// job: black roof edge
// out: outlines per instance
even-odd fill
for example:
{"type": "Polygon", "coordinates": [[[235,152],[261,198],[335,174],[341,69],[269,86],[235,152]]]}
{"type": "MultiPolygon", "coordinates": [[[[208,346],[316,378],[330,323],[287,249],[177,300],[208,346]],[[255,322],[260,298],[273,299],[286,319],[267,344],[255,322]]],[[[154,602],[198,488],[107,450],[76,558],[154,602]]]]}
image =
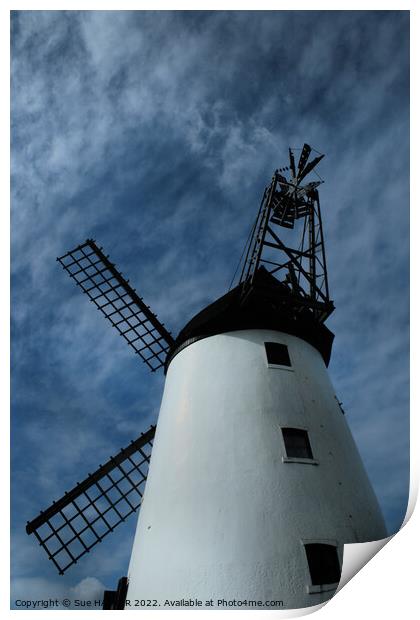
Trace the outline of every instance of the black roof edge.
{"type": "Polygon", "coordinates": [[[179,333],[168,355],[165,365],[165,373],[174,357],[187,346],[197,341],[214,335],[247,329],[269,329],[289,334],[301,338],[316,348],[323,358],[327,367],[329,363],[334,335],[323,323],[316,321],[310,311],[300,310],[298,313],[292,303],[292,298],[288,287],[281,283],[262,267],[252,287],[244,299],[242,285],[236,287],[206,307],[193,317],[179,333]]]}

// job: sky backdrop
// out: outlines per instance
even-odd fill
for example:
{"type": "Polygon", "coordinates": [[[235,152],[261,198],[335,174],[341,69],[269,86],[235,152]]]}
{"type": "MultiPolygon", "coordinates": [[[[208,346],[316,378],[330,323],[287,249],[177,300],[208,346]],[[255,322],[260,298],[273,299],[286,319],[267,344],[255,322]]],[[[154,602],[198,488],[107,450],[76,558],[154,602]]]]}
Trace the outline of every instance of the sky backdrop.
{"type": "Polygon", "coordinates": [[[329,372],[383,510],[390,534],[401,526],[407,503],[409,472],[408,363],[409,239],[408,203],[409,87],[409,12],[103,12],[25,11],[12,13],[12,583],[11,599],[63,597],[100,598],[104,587],[115,588],[119,577],[126,574],[136,521],[133,517],[61,578],[34,539],[25,534],[25,524],[157,419],[164,379],[163,373],[152,375],[67,277],[55,259],[90,237],[94,237],[175,336],[191,316],[227,290],[264,190],[275,168],[288,165],[287,149],[307,142],[326,155],[317,170],[326,181],[320,192],[331,294],[337,308],[326,324],[336,335],[329,372]]]}

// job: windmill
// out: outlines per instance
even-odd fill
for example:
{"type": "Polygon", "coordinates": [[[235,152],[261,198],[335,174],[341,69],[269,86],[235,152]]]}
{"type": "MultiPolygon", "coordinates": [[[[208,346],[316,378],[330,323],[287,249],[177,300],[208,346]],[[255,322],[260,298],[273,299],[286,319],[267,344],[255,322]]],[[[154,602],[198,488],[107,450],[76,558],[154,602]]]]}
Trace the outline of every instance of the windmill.
{"type": "Polygon", "coordinates": [[[299,608],[330,599],[340,580],[343,544],[380,539],[387,534],[380,509],[327,372],[334,336],[324,323],[334,309],[329,293],[319,195],[320,179],[307,182],[323,155],[319,153],[309,162],[312,149],[305,143],[296,168],[295,150],[289,148],[289,165],[276,171],[264,192],[258,213],[243,253],[236,285],[190,320],[175,339],[92,239],[57,259],[70,276],[152,372],[163,368],[167,377],[158,422],[26,525],[27,534],[33,534],[61,575],[141,506],[127,577],[120,578],[117,590],[105,592],[104,609],[131,609],[136,599],[148,607],[182,606],[299,608]]]}

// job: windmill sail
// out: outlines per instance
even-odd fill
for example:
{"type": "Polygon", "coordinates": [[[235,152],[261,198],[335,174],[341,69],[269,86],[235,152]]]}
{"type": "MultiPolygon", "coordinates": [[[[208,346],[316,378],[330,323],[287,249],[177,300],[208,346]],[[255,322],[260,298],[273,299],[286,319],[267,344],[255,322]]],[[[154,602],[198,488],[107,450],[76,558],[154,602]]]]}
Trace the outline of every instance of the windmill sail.
{"type": "Polygon", "coordinates": [[[139,355],[153,372],[164,365],[168,351],[174,343],[174,339],[128,282],[109,260],[93,240],[88,239],[85,243],[57,259],[69,275],[124,338],[131,348],[139,355]]]}
{"type": "Polygon", "coordinates": [[[312,149],[309,145],[305,143],[303,146],[301,154],[298,165],[298,166],[297,176],[299,180],[300,178],[303,170],[305,166],[310,154],[312,149]]]}
{"type": "Polygon", "coordinates": [[[295,178],[296,176],[296,171],[294,155],[291,148],[289,148],[289,149],[290,169],[292,173],[292,177],[295,178]]]}
{"type": "Polygon", "coordinates": [[[321,155],[315,158],[305,166],[305,167],[300,173],[298,179],[299,179],[299,183],[308,175],[323,158],[324,156],[322,153],[321,155]]]}
{"type": "Polygon", "coordinates": [[[26,529],[27,534],[34,534],[61,575],[101,541],[140,506],[146,480],[155,431],[155,426],[151,426],[149,430],[101,466],[93,473],[45,510],[37,517],[27,524],[26,529]]]}

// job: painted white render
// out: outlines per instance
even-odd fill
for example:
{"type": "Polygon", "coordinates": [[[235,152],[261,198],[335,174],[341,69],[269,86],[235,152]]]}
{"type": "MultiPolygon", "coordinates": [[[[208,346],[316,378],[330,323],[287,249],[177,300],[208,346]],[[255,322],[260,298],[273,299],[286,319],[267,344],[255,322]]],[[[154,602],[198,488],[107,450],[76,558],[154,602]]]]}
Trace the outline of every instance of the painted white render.
{"type": "Polygon", "coordinates": [[[316,349],[302,339],[276,331],[251,329],[208,337],[186,347],[175,356],[169,367],[156,432],[149,472],[128,573],[129,583],[127,598],[132,601],[152,599],[162,607],[166,600],[194,599],[213,600],[215,609],[219,600],[283,601],[284,608],[298,608],[317,604],[331,597],[332,591],[312,586],[304,546],[305,542],[337,543],[341,560],[343,543],[375,540],[387,536],[380,510],[344,416],[338,405],[323,359],[316,349]],[[287,462],[281,427],[307,429],[314,458],[312,462],[287,462]],[[268,367],[264,345],[265,340],[288,345],[292,368],[268,367]]]}

